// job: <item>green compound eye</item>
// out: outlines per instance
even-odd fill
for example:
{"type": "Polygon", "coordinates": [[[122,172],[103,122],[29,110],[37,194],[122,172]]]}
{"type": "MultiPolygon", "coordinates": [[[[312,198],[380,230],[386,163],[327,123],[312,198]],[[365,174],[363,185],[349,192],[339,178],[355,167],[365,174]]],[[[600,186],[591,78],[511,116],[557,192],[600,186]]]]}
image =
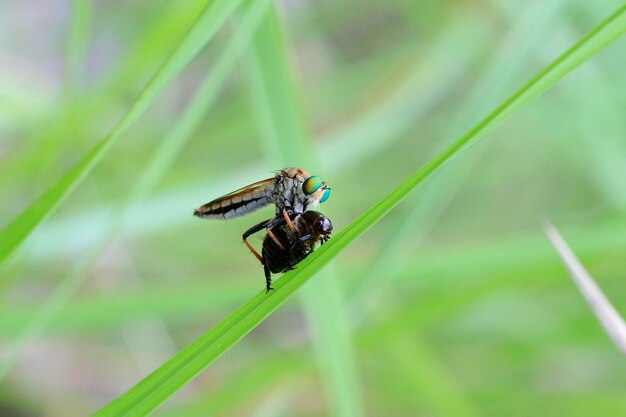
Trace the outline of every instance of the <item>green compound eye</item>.
{"type": "Polygon", "coordinates": [[[321,199],[320,198],[320,203],[324,203],[329,197],[330,196],[330,192],[331,190],[327,188],[328,189],[325,189],[321,199]]]}
{"type": "Polygon", "coordinates": [[[314,193],[319,190],[322,185],[322,179],[318,176],[311,176],[305,180],[302,186],[303,191],[305,195],[310,195],[314,193]]]}

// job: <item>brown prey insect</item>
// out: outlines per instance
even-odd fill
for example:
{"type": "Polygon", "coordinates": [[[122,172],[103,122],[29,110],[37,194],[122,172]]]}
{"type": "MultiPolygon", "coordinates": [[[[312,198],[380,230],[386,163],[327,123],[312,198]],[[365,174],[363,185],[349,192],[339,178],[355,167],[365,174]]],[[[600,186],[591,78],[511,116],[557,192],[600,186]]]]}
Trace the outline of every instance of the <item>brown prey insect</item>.
{"type": "MultiPolygon", "coordinates": [[[[273,290],[271,286],[271,274],[285,272],[292,269],[300,262],[313,252],[317,243],[322,244],[329,240],[333,228],[330,220],[322,214],[316,211],[310,210],[290,217],[295,230],[291,229],[285,221],[276,223],[271,229],[275,239],[271,238],[269,234],[265,236],[262,246],[262,256],[250,246],[251,251],[264,267],[266,282],[266,292],[273,290]]],[[[261,223],[244,232],[244,239],[265,228],[261,223]]]]}

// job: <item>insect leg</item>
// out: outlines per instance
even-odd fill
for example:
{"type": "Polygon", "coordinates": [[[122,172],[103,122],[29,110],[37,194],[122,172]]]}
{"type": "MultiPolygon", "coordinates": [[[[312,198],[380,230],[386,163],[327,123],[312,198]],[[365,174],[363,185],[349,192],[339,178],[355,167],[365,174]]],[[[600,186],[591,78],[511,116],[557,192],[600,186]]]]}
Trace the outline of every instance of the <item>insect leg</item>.
{"type": "Polygon", "coordinates": [[[268,266],[264,262],[264,269],[266,281],[266,293],[268,293],[272,290],[274,290],[275,289],[271,287],[271,273],[268,266]]]}
{"type": "Polygon", "coordinates": [[[284,247],[278,239],[268,227],[266,230],[268,235],[276,244],[282,251],[286,251],[284,247]]]}
{"type": "Polygon", "coordinates": [[[245,232],[244,232],[242,236],[245,241],[249,236],[258,232],[264,228],[269,224],[270,224],[273,219],[267,219],[269,220],[265,220],[250,228],[245,232]]]}
{"type": "Polygon", "coordinates": [[[244,243],[256,258],[264,265],[263,257],[251,246],[247,240],[248,237],[255,233],[256,233],[266,227],[267,225],[273,219],[268,219],[252,227],[245,232],[242,236],[244,243]]]}
{"type": "Polygon", "coordinates": [[[282,214],[288,226],[294,235],[297,236],[297,231],[295,227],[287,213],[285,209],[283,208],[282,210],[282,214]]]}
{"type": "Polygon", "coordinates": [[[312,236],[311,234],[307,234],[300,237],[291,245],[290,250],[290,255],[294,249],[295,249],[296,245],[301,245],[304,250],[304,242],[305,242],[313,237],[312,236]]]}
{"type": "Polygon", "coordinates": [[[285,221],[282,217],[276,216],[276,217],[268,221],[266,225],[265,224],[266,231],[268,235],[276,244],[282,251],[285,251],[285,248],[271,230],[273,227],[285,221]]]}
{"type": "Polygon", "coordinates": [[[267,223],[266,228],[272,228],[284,222],[285,221],[284,218],[279,215],[277,215],[277,216],[273,218],[267,223]]]}

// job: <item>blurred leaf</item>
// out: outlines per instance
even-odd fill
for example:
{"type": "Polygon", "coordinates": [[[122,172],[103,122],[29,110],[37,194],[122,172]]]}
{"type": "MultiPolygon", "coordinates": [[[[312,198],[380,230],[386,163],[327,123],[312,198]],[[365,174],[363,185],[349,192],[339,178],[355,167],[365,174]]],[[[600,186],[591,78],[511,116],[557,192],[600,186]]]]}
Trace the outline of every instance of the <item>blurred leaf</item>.
{"type": "MultiPolygon", "coordinates": [[[[464,158],[448,166],[445,172],[433,178],[412,203],[413,207],[405,213],[402,223],[385,243],[384,248],[368,270],[359,280],[350,301],[352,311],[366,318],[368,313],[385,294],[399,273],[412,258],[405,255],[406,247],[414,250],[422,245],[435,225],[451,203],[463,184],[469,178],[488,148],[483,146],[464,158]]],[[[465,97],[459,113],[450,120],[444,132],[444,137],[453,137],[463,131],[465,127],[496,104],[513,86],[514,75],[524,67],[521,63],[531,59],[531,55],[539,50],[545,35],[555,24],[562,1],[553,1],[548,8],[543,0],[528,2],[523,14],[511,13],[509,30],[507,36],[500,40],[500,46],[485,63],[480,77],[471,91],[465,97]],[[517,54],[512,58],[509,53],[514,46],[517,54]]],[[[433,155],[442,147],[442,143],[435,143],[429,154],[433,155]]]]}
{"type": "Polygon", "coordinates": [[[68,35],[65,68],[65,86],[69,94],[74,94],[74,89],[79,86],[82,74],[82,67],[85,60],[90,23],[91,13],[91,0],[72,0],[71,5],[71,21],[70,30],[68,35]]]}
{"type": "MultiPolygon", "coordinates": [[[[422,300],[419,307],[422,321],[440,321],[442,316],[450,317],[460,311],[469,303],[496,289],[509,288],[529,284],[552,284],[556,282],[551,264],[552,254],[550,247],[542,244],[543,239],[523,234],[480,243],[472,240],[444,248],[424,248],[414,255],[399,274],[399,285],[404,288],[444,285],[437,290],[444,291],[443,296],[430,300],[422,300]],[[453,279],[456,284],[465,275],[464,284],[478,276],[483,277],[461,292],[457,291],[458,285],[448,285],[453,279]],[[414,280],[415,275],[425,277],[418,284],[414,280]]],[[[130,319],[156,316],[177,324],[216,314],[220,311],[243,303],[250,284],[238,281],[206,286],[206,279],[204,275],[190,277],[191,284],[178,284],[174,289],[167,285],[152,285],[144,290],[105,296],[92,296],[76,300],[57,314],[47,328],[48,332],[79,332],[96,329],[113,328],[130,319]]],[[[581,255],[591,256],[603,253],[622,253],[626,246],[626,237],[622,231],[626,226],[626,221],[622,220],[609,222],[592,222],[581,227],[567,228],[568,233],[575,237],[581,255]]],[[[34,302],[0,306],[0,336],[11,337],[20,333],[33,317],[38,304],[34,302]]],[[[342,269],[341,275],[350,280],[355,271],[342,269]]]]}
{"type": "MultiPolygon", "coordinates": [[[[391,147],[404,137],[403,133],[411,129],[412,123],[423,118],[455,88],[459,78],[468,72],[482,49],[475,45],[468,45],[461,48],[454,42],[463,37],[459,28],[465,26],[455,20],[429,48],[425,56],[420,56],[419,62],[411,62],[400,77],[395,72],[384,74],[383,78],[393,78],[396,84],[377,97],[378,107],[369,110],[348,124],[322,138],[315,148],[315,157],[322,165],[324,174],[329,177],[348,172],[368,158],[391,147]],[[447,70],[450,57],[444,51],[450,51],[454,57],[455,67],[447,70]],[[357,148],[349,144],[356,141],[361,144],[357,148]]],[[[225,173],[208,184],[204,179],[191,186],[182,184],[173,191],[167,190],[146,203],[152,210],[136,212],[129,220],[124,234],[129,235],[177,228],[188,220],[184,217],[172,217],[171,213],[184,209],[187,202],[195,200],[198,194],[219,195],[239,186],[264,167],[251,165],[246,169],[225,173]]],[[[105,223],[99,220],[111,208],[105,203],[85,215],[77,214],[65,219],[55,219],[43,225],[37,235],[36,248],[29,246],[30,262],[45,262],[60,255],[77,249],[107,233],[105,223]],[[69,233],[79,234],[88,242],[59,238],[69,233]]],[[[470,39],[478,45],[484,45],[484,36],[470,39]]]]}
{"type": "Polygon", "coordinates": [[[147,415],[229,349],[289,298],[293,293],[355,239],[362,234],[383,217],[420,183],[469,144],[491,130],[514,112],[541,94],[574,69],[626,32],[626,6],[623,6],[544,69],[508,99],[450,146],[417,171],[398,187],[361,215],[325,245],[300,264],[298,269],[287,273],[273,284],[276,290],[268,294],[261,292],[193,342],[132,388],[96,413],[95,416],[142,416],[147,415]]]}
{"type": "Polygon", "coordinates": [[[122,229],[129,215],[138,203],[148,195],[169,170],[205,116],[208,108],[213,104],[221,88],[225,83],[250,41],[268,7],[268,0],[258,0],[242,18],[239,28],[215,64],[212,70],[201,85],[176,123],[158,145],[133,184],[126,200],[104,224],[108,232],[83,257],[67,275],[59,282],[54,290],[38,308],[25,326],[20,326],[21,330],[0,358],[0,381],[2,381],[25,346],[37,338],[52,321],[84,281],[90,271],[110,242],[122,229]]]}
{"type": "Polygon", "coordinates": [[[95,146],[82,160],[16,218],[0,230],[0,266],[16,250],[34,229],[62,203],[94,168],[123,132],[146,111],[160,92],[195,56],[213,36],[243,0],[216,0],[209,3],[201,13],[196,21],[176,48],[156,72],[127,112],[114,129],[95,146]]]}
{"type": "Polygon", "coordinates": [[[412,392],[418,393],[421,398],[428,400],[429,406],[435,411],[435,415],[445,416],[470,417],[479,415],[462,386],[434,349],[429,346],[419,335],[419,331],[405,332],[406,327],[398,326],[397,333],[389,337],[385,336],[384,348],[390,362],[386,364],[398,379],[409,387],[412,392]]]}
{"type": "Polygon", "coordinates": [[[580,262],[556,229],[553,225],[546,221],[543,227],[546,234],[568,270],[572,278],[602,326],[620,351],[626,355],[626,323],[603,293],[602,291],[580,262]]]}
{"type": "MultiPolygon", "coordinates": [[[[289,63],[289,56],[283,31],[276,13],[272,11],[265,20],[253,45],[250,61],[250,75],[257,118],[261,125],[267,158],[273,166],[301,166],[318,173],[319,164],[315,161],[311,138],[307,131],[289,63]]],[[[317,365],[326,394],[328,414],[346,417],[358,417],[364,414],[361,402],[359,381],[350,326],[338,284],[339,280],[333,269],[327,268],[315,282],[304,288],[300,295],[302,304],[317,360],[317,365]]]]}

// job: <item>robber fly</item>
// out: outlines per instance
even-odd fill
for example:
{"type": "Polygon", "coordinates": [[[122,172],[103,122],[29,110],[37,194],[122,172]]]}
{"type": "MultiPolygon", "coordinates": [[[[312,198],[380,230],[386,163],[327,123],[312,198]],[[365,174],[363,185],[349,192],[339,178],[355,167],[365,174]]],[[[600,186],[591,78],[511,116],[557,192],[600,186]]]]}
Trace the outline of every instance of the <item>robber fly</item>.
{"type": "MultiPolygon", "coordinates": [[[[271,273],[279,273],[294,269],[297,264],[313,252],[317,243],[323,244],[329,239],[333,227],[329,219],[319,212],[310,210],[301,214],[291,215],[291,221],[295,229],[294,231],[286,222],[281,222],[274,225],[271,230],[277,241],[272,238],[267,234],[263,241],[261,256],[252,246],[248,246],[252,252],[264,267],[266,282],[266,292],[273,290],[271,286],[271,273]]],[[[256,225],[244,233],[244,239],[263,229],[263,225],[256,225]]]]}
{"type": "MultiPolygon", "coordinates": [[[[274,218],[266,220],[256,225],[252,229],[260,230],[265,228],[269,236],[281,249],[285,249],[280,239],[276,238],[272,230],[277,224],[286,223],[293,233],[297,232],[291,221],[291,218],[306,211],[308,206],[325,202],[330,197],[330,189],[319,176],[312,176],[304,170],[297,168],[285,168],[272,177],[249,185],[211,201],[194,210],[194,215],[201,218],[214,219],[229,219],[245,215],[273,203],[276,208],[276,214],[274,218]]],[[[246,233],[242,237],[247,247],[252,251],[254,251],[246,239],[246,233]]]]}

